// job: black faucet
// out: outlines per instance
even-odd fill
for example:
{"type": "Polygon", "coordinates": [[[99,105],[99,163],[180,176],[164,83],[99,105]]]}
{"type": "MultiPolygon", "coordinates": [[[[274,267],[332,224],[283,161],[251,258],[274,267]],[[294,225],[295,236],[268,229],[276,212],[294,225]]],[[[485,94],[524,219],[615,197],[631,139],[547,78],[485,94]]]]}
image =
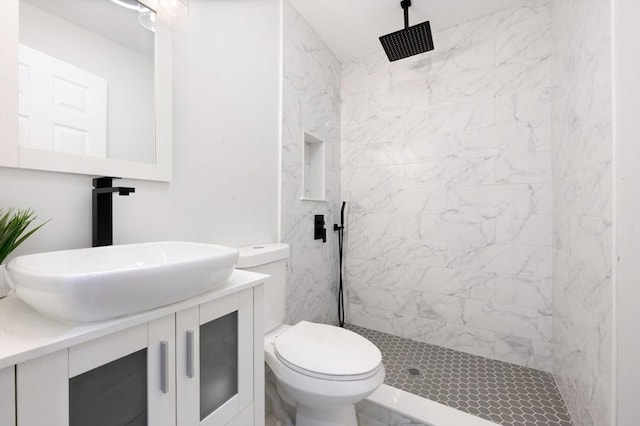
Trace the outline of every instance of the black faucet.
{"type": "Polygon", "coordinates": [[[135,188],[131,187],[113,187],[112,184],[113,179],[120,179],[116,177],[99,177],[93,179],[92,202],[92,247],[112,245],[113,241],[113,229],[112,194],[115,192],[122,196],[127,196],[131,193],[135,192],[135,188]]]}

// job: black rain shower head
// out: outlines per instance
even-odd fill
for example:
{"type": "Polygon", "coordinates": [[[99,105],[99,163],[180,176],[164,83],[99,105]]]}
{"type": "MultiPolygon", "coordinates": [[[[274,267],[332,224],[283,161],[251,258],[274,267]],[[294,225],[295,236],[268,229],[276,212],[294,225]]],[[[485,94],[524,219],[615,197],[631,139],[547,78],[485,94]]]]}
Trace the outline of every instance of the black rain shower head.
{"type": "Polygon", "coordinates": [[[388,57],[389,61],[394,61],[429,51],[434,49],[433,41],[429,21],[424,22],[413,26],[409,26],[408,9],[411,5],[411,0],[404,0],[399,3],[404,10],[404,20],[405,28],[401,30],[379,37],[379,39],[388,57]]]}

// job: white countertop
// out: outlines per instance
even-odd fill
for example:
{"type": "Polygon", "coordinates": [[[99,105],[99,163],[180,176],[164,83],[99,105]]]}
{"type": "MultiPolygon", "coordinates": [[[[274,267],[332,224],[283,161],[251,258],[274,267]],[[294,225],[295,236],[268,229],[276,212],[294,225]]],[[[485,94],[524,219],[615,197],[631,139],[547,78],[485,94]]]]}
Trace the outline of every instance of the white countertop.
{"type": "Polygon", "coordinates": [[[0,300],[0,369],[32,359],[119,331],[163,317],[170,314],[253,287],[263,282],[269,276],[237,269],[227,281],[221,284],[212,291],[196,297],[147,311],[116,319],[94,323],[74,324],[62,322],[44,317],[28,305],[23,302],[14,294],[0,300]]]}

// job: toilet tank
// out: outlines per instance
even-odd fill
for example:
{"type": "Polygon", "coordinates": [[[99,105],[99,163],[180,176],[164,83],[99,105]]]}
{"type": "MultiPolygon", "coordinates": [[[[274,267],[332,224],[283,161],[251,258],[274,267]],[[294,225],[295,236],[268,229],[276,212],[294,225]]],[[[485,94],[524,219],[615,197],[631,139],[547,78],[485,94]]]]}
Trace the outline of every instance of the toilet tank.
{"type": "Polygon", "coordinates": [[[269,243],[240,248],[238,262],[236,268],[253,272],[267,274],[272,277],[265,282],[264,291],[264,321],[265,325],[264,329],[265,333],[284,323],[286,312],[286,303],[287,261],[289,257],[289,244],[269,243]]]}

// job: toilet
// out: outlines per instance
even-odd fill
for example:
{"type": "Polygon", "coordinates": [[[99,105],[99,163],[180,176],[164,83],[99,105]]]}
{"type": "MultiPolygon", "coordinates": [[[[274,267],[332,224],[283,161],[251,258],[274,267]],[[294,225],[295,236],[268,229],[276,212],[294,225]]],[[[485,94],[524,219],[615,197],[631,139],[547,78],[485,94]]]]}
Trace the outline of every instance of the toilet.
{"type": "Polygon", "coordinates": [[[385,373],[381,353],[375,345],[363,337],[351,331],[335,326],[304,321],[291,325],[284,324],[286,309],[286,275],[289,246],[285,244],[265,244],[241,248],[237,268],[271,275],[270,279],[266,281],[264,290],[265,348],[265,361],[275,376],[277,390],[283,400],[296,408],[296,424],[300,426],[357,425],[355,404],[368,396],[384,382],[385,373]]]}

